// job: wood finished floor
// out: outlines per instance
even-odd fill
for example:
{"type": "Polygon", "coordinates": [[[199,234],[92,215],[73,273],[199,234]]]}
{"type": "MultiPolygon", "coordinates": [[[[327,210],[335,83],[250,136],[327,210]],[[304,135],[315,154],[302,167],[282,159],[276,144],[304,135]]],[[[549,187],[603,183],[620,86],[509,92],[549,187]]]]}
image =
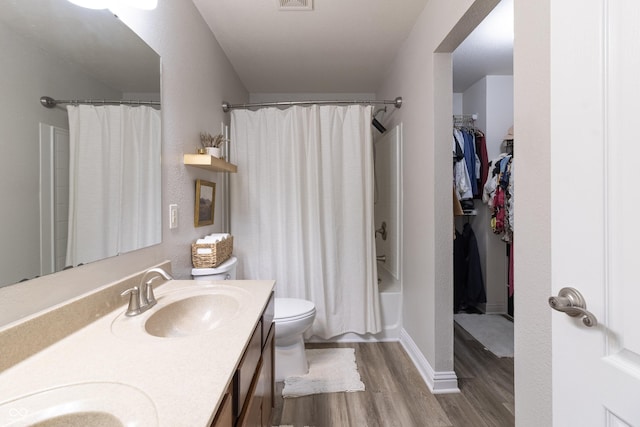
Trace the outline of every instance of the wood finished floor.
{"type": "Polygon", "coordinates": [[[463,329],[456,324],[454,328],[455,368],[461,393],[442,395],[432,395],[400,343],[352,343],[308,344],[307,348],[354,347],[359,371],[366,388],[365,392],[321,394],[296,398],[282,399],[281,394],[284,383],[277,383],[273,426],[282,425],[324,427],[360,426],[373,427],[509,427],[515,425],[514,412],[513,358],[498,358],[488,351],[463,329]]]}

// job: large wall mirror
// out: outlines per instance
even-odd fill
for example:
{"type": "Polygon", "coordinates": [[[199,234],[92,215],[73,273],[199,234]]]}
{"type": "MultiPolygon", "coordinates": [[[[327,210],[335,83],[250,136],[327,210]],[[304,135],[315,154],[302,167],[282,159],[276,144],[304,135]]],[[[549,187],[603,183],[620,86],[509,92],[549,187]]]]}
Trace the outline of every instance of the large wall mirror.
{"type": "MultiPolygon", "coordinates": [[[[83,9],[64,0],[8,0],[3,2],[0,17],[0,54],[2,58],[0,70],[0,175],[0,199],[0,287],[16,283],[76,265],[83,261],[68,262],[70,200],[82,185],[96,196],[109,184],[98,177],[98,169],[109,169],[112,164],[100,158],[108,143],[93,149],[96,155],[88,154],[72,159],[73,142],[69,143],[70,127],[70,117],[65,104],[47,109],[40,104],[40,97],[47,96],[60,100],[127,100],[160,101],[160,57],[110,11],[83,9]],[[75,187],[68,176],[75,176],[73,166],[86,164],[95,176],[83,177],[75,187]]],[[[125,186],[133,191],[128,202],[109,202],[107,209],[118,212],[121,219],[129,222],[130,231],[145,228],[147,237],[132,241],[106,257],[161,243],[160,181],[151,189],[134,177],[124,177],[125,186]],[[129,209],[143,198],[152,199],[153,217],[134,220],[137,214],[129,209]]],[[[74,238],[87,238],[83,235],[87,230],[108,228],[103,215],[103,208],[83,212],[84,225],[75,227],[74,238]]],[[[144,153],[126,152],[132,146],[125,141],[122,157],[146,157],[152,167],[160,174],[160,137],[158,132],[158,148],[144,153]]],[[[100,247],[108,244],[102,237],[90,237],[90,246],[100,247]]],[[[154,108],[155,120],[159,122],[159,104],[154,108]]],[[[85,134],[96,134],[102,131],[84,130],[85,134]]],[[[87,251],[81,248],[79,260],[87,251]]],[[[101,259],[99,255],[85,262],[101,259]]]]}

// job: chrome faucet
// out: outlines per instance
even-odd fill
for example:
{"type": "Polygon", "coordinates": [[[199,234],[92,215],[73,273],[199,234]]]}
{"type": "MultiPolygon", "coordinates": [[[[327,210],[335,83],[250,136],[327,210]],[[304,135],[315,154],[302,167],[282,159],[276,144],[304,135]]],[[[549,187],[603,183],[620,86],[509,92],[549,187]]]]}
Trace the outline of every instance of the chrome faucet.
{"type": "Polygon", "coordinates": [[[172,276],[160,268],[153,268],[146,271],[141,278],[140,286],[135,286],[122,292],[121,296],[129,295],[129,304],[125,315],[130,317],[138,315],[153,307],[157,302],[154,295],[153,288],[153,281],[160,276],[166,280],[173,280],[172,276]],[[148,276],[152,275],[156,276],[147,280],[148,276]]]}
{"type": "Polygon", "coordinates": [[[385,240],[387,239],[387,232],[386,228],[387,226],[386,221],[383,221],[381,225],[381,228],[375,230],[374,238],[376,238],[379,233],[384,241],[385,240]]]}

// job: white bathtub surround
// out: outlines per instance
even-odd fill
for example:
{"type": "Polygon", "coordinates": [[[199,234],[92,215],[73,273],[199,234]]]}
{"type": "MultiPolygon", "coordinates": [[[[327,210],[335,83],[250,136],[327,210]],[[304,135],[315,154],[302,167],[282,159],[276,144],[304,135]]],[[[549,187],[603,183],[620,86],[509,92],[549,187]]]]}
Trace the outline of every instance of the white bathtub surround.
{"type": "Polygon", "coordinates": [[[379,234],[376,238],[376,255],[384,255],[385,263],[378,262],[378,274],[382,316],[383,331],[379,335],[381,340],[398,340],[402,329],[402,205],[402,124],[398,124],[382,135],[378,136],[375,142],[375,163],[377,183],[377,199],[374,210],[375,222],[378,228],[384,221],[387,226],[387,235],[385,240],[379,234]]]}
{"type": "Polygon", "coordinates": [[[231,208],[233,219],[233,232],[239,243],[236,252],[240,260],[239,276],[247,279],[269,277],[277,280],[276,297],[290,297],[310,300],[316,305],[316,321],[307,334],[328,338],[349,332],[376,333],[381,330],[375,259],[373,211],[373,172],[370,106],[335,106],[293,107],[283,110],[264,108],[257,111],[235,110],[231,113],[232,158],[242,172],[231,177],[231,208]]]}
{"type": "Polygon", "coordinates": [[[115,106],[69,105],[70,158],[69,215],[66,265],[76,265],[110,257],[161,242],[161,217],[156,213],[161,211],[161,166],[159,161],[161,149],[161,123],[160,112],[147,106],[115,106]],[[127,206],[131,215],[121,216],[121,206],[127,206]],[[137,127],[134,123],[143,124],[137,127]]]}

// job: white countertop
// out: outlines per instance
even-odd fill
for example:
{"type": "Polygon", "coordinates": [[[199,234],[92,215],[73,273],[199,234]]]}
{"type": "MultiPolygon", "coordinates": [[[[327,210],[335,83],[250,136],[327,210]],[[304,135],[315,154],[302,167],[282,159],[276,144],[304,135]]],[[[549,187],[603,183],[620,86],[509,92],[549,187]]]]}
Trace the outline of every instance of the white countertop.
{"type": "MultiPolygon", "coordinates": [[[[154,403],[157,416],[157,425],[167,427],[193,427],[209,425],[227,389],[246,346],[272,292],[274,281],[207,281],[171,280],[156,291],[158,305],[136,317],[124,318],[125,305],[1,373],[0,378],[0,404],[30,394],[62,386],[83,383],[117,383],[138,389],[154,403]],[[180,288],[193,288],[217,285],[242,288],[242,311],[232,321],[226,322],[211,331],[195,336],[168,338],[154,337],[142,331],[142,322],[157,310],[180,288]]],[[[139,425],[156,425],[152,420],[139,425]]],[[[0,420],[1,425],[7,421],[0,420]]]]}

